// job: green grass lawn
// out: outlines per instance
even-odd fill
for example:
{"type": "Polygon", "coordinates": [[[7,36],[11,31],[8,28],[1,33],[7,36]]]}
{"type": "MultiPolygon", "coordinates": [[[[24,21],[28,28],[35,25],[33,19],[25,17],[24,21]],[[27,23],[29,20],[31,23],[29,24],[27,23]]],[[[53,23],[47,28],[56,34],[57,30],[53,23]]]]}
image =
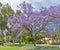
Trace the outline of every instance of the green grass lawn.
{"type": "Polygon", "coordinates": [[[24,45],[20,46],[0,46],[0,50],[60,50],[60,48],[50,47],[36,47],[29,45],[24,45]]]}

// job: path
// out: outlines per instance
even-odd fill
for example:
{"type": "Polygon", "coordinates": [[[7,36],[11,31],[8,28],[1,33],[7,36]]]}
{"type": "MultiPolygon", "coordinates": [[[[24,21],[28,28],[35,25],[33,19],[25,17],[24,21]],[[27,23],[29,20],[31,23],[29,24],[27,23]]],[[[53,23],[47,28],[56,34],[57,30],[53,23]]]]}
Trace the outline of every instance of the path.
{"type": "Polygon", "coordinates": [[[60,49],[60,45],[54,45],[42,44],[36,44],[36,46],[43,46],[54,47],[59,47],[60,49]]]}

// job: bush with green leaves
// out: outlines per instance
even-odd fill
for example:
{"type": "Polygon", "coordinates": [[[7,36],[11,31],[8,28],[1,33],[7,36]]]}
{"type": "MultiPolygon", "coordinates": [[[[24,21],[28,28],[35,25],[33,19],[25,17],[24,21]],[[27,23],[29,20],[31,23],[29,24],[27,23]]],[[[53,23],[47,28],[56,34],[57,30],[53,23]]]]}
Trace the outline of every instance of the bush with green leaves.
{"type": "Polygon", "coordinates": [[[32,36],[25,36],[24,38],[24,42],[27,43],[25,44],[32,43],[31,40],[32,42],[31,37],[32,36]]]}

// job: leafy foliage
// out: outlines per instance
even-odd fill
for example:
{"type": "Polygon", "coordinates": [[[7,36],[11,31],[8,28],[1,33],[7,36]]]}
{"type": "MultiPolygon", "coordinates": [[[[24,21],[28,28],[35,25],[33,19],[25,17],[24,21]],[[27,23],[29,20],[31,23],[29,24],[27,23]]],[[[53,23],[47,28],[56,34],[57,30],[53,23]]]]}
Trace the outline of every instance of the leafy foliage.
{"type": "Polygon", "coordinates": [[[16,36],[18,37],[22,36],[23,32],[26,30],[28,30],[30,33],[31,38],[33,43],[36,44],[34,43],[36,39],[35,38],[35,37],[38,33],[42,31],[47,32],[49,32],[50,35],[50,33],[54,34],[52,33],[54,28],[53,29],[54,25],[53,27],[52,24],[50,23],[52,23],[58,27],[60,27],[57,25],[60,25],[60,6],[51,6],[50,8],[46,8],[42,7],[43,8],[39,11],[33,11],[34,9],[31,4],[29,4],[25,2],[24,2],[20,4],[21,10],[21,11],[20,15],[17,15],[13,17],[8,18],[7,24],[8,23],[10,27],[12,32],[17,32],[16,36]],[[53,28],[48,27],[50,26],[53,28]]]}

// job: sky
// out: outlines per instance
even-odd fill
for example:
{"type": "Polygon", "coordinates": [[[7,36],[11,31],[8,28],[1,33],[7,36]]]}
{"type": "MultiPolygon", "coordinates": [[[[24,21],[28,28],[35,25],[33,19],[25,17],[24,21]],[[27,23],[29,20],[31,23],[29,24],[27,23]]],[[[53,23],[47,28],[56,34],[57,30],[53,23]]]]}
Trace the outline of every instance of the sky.
{"type": "Polygon", "coordinates": [[[40,10],[41,7],[46,7],[59,5],[60,4],[60,0],[0,0],[0,2],[5,3],[3,4],[9,3],[9,4],[12,8],[13,9],[15,10],[18,9],[17,5],[18,5],[24,1],[28,3],[31,3],[35,8],[35,10],[40,10]]]}

